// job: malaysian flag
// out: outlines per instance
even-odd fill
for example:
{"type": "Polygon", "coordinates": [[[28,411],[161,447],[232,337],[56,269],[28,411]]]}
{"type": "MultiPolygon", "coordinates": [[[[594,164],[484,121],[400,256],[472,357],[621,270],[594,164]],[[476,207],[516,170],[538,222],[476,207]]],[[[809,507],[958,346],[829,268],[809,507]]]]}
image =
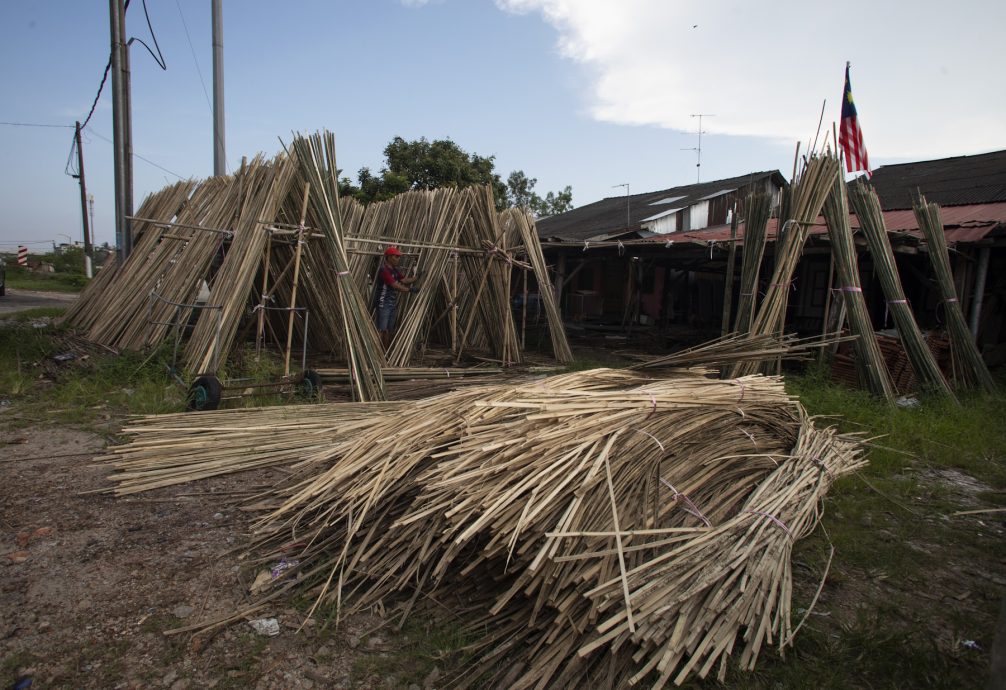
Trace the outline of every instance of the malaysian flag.
{"type": "Polygon", "coordinates": [[[858,121],[857,113],[852,94],[849,73],[850,67],[848,62],[846,67],[844,93],[842,102],[841,123],[839,135],[839,144],[844,154],[847,172],[866,171],[868,177],[872,176],[861,130],[858,121]]]}

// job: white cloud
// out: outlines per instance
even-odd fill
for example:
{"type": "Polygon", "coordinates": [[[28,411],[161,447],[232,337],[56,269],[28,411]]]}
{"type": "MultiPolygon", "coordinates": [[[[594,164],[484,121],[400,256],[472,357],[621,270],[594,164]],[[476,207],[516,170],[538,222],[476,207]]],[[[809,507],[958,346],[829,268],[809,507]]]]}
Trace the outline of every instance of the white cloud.
{"type": "Polygon", "coordinates": [[[418,8],[430,4],[431,0],[400,0],[401,4],[406,7],[418,8]]]}
{"type": "Polygon", "coordinates": [[[815,134],[823,100],[827,100],[824,123],[827,131],[839,116],[845,61],[853,61],[852,84],[868,148],[873,156],[950,155],[1006,147],[1006,90],[993,85],[1003,67],[996,27],[1006,24],[1006,4],[987,0],[961,0],[950,7],[936,0],[892,1],[870,5],[779,0],[769,4],[732,0],[620,0],[495,0],[499,9],[518,14],[537,13],[558,32],[557,49],[562,57],[581,66],[587,79],[583,93],[587,110],[598,121],[628,125],[652,125],[695,132],[697,112],[716,115],[702,120],[705,132],[806,141],[815,134]]]}

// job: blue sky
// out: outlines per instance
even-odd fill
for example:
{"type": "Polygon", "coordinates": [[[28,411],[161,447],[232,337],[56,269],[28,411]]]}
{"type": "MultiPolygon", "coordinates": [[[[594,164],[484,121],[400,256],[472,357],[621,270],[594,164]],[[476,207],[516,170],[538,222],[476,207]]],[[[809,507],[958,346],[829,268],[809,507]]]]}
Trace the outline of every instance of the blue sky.
{"type": "MultiPolygon", "coordinates": [[[[769,5],[738,0],[290,0],[224,0],[226,139],[229,171],[258,152],[273,156],[292,133],[329,129],[336,134],[339,166],[353,178],[363,165],[379,171],[390,139],[451,138],[467,152],[493,157],[502,177],[519,168],[536,180],[539,194],[572,185],[574,206],[625,193],[624,182],[636,193],[695,182],[698,121],[691,114],[710,113],[703,121],[701,178],[706,181],[776,168],[789,178],[796,144],[813,139],[824,100],[826,130],[838,118],[845,62],[851,60],[853,89],[872,165],[1006,149],[1006,95],[1001,76],[1006,65],[999,34],[1006,21],[1006,3],[981,0],[947,2],[890,0],[864,7],[799,0],[777,0],[769,5]]],[[[107,1],[5,0],[0,8],[0,121],[60,127],[0,125],[0,251],[23,242],[34,248],[81,237],[78,187],[64,172],[74,121],[86,118],[110,51],[107,1]]],[[[163,72],[135,42],[132,50],[133,122],[135,202],[180,177],[204,178],[212,173],[210,0],[147,0],[150,17],[168,68],[163,72]]],[[[114,242],[110,88],[106,87],[84,136],[85,171],[95,202],[96,240],[114,242]]],[[[140,0],[132,0],[127,19],[127,33],[153,45],[140,0]]]]}

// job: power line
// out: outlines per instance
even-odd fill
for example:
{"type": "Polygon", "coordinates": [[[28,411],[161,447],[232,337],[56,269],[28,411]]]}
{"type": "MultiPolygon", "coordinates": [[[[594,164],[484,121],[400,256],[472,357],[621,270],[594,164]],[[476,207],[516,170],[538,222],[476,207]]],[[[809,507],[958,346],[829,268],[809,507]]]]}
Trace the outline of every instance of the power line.
{"type": "MultiPolygon", "coordinates": [[[[180,180],[187,179],[182,176],[148,159],[138,154],[134,151],[132,154],[134,158],[137,158],[155,167],[176,177],[180,180]]],[[[110,139],[102,135],[92,128],[88,128],[92,134],[109,143],[114,145],[114,142],[110,139]]]]}
{"type": "Polygon", "coordinates": [[[65,128],[74,129],[74,126],[66,125],[47,124],[37,123],[9,122],[7,121],[0,121],[0,125],[13,126],[28,127],[51,128],[65,128]]]}
{"type": "Polygon", "coordinates": [[[179,0],[175,0],[183,26],[184,32],[186,36],[197,72],[204,94],[208,107],[212,114],[212,106],[199,64],[188,30],[186,22],[180,5],[179,0]]]}

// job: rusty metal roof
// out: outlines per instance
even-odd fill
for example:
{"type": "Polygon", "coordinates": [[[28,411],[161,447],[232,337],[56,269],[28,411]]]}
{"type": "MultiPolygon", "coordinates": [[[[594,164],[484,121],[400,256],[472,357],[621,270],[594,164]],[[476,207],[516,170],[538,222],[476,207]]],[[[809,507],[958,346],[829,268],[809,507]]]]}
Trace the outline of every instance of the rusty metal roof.
{"type": "MultiPolygon", "coordinates": [[[[1006,228],[1006,201],[997,203],[942,207],[941,211],[947,242],[951,244],[962,242],[967,243],[982,240],[999,227],[1006,228]]],[[[660,244],[670,241],[676,243],[702,243],[730,241],[730,225],[719,225],[700,230],[649,236],[644,241],[660,244]]],[[[884,211],[885,226],[890,233],[904,233],[920,239],[922,235],[913,211],[909,210],[884,211]]],[[[767,230],[768,240],[773,242],[778,226],[778,219],[770,219],[767,230]]],[[[816,225],[811,228],[811,235],[827,233],[823,217],[819,217],[816,225]]],[[[860,226],[855,215],[850,213],[850,222],[855,230],[860,226]]],[[[738,237],[742,243],[745,227],[743,221],[738,227],[738,237]]]]}

